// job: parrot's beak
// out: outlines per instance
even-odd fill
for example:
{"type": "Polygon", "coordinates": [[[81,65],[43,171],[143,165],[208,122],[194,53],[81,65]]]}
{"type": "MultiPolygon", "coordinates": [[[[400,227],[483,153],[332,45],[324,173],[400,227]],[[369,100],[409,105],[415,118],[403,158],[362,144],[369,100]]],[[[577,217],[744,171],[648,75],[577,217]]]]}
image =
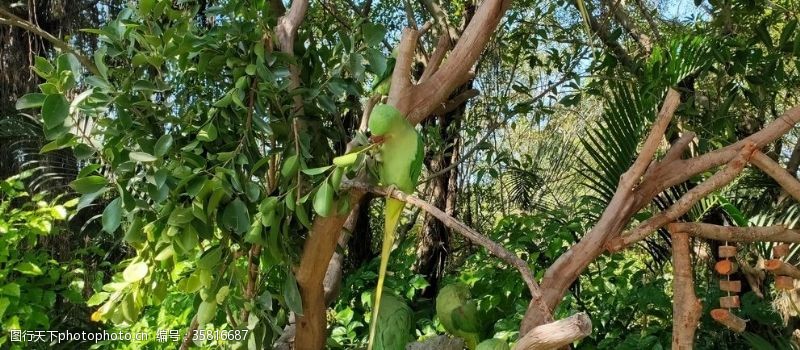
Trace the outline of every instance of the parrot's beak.
{"type": "Polygon", "coordinates": [[[374,135],[370,137],[371,142],[378,144],[382,143],[384,141],[385,137],[383,136],[378,136],[374,135]]]}

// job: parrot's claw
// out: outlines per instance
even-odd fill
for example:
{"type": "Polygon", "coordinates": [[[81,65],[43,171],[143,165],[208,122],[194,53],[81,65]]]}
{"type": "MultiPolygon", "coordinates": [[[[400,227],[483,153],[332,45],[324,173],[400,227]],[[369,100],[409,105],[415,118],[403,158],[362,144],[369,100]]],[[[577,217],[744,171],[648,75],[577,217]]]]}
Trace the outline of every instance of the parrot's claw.
{"type": "Polygon", "coordinates": [[[371,136],[370,139],[371,142],[376,144],[380,144],[384,142],[385,138],[384,136],[371,136]]]}
{"type": "Polygon", "coordinates": [[[387,186],[386,187],[386,195],[387,199],[390,198],[392,198],[393,193],[399,189],[394,185],[389,185],[387,186]]]}

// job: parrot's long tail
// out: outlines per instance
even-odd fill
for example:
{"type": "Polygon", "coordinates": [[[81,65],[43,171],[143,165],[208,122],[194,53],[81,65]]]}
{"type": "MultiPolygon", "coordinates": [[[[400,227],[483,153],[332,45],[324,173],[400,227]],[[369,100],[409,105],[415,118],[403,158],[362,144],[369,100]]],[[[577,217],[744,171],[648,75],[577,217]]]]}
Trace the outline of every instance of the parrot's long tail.
{"type": "Polygon", "coordinates": [[[370,324],[370,332],[368,344],[368,350],[372,350],[374,339],[376,332],[379,309],[381,303],[382,291],[390,253],[394,243],[395,235],[395,230],[400,218],[405,202],[392,198],[387,198],[385,210],[385,219],[384,236],[382,246],[379,276],[375,294],[375,298],[372,316],[372,320],[370,324]]]}

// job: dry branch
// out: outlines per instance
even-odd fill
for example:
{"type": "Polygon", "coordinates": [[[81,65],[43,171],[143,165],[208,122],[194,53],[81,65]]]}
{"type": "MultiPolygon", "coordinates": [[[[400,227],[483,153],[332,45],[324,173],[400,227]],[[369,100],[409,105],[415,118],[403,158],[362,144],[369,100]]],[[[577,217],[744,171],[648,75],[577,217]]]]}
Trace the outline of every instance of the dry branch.
{"type": "Polygon", "coordinates": [[[639,225],[628,233],[609,241],[607,245],[609,251],[618,251],[626,247],[643,239],[648,235],[669,223],[678,219],[687,212],[701,199],[720,188],[730,183],[744,168],[750,156],[754,150],[754,146],[751,144],[744,147],[740,152],[739,156],[730,161],[726,167],[713,175],[709,178],[687,192],[670,207],[662,212],[653,216],[639,225]]]}
{"type": "Polygon", "coordinates": [[[523,336],[515,345],[514,350],[557,349],[568,345],[589,335],[592,330],[591,320],[586,313],[578,313],[567,318],[539,326],[534,328],[523,336]]]}
{"type": "Polygon", "coordinates": [[[736,332],[743,332],[746,327],[746,321],[736,316],[726,309],[713,309],[710,313],[713,319],[730,329],[736,332]]]}
{"type": "Polygon", "coordinates": [[[792,230],[780,225],[763,227],[744,227],[722,226],[712,224],[700,223],[671,223],[667,225],[669,231],[674,232],[686,232],[694,236],[720,241],[743,242],[787,242],[800,243],[800,231],[796,230],[792,230]]]}
{"type": "Polygon", "coordinates": [[[438,219],[447,227],[460,234],[472,242],[486,248],[489,252],[517,269],[528,287],[534,301],[538,301],[543,312],[551,313],[541,301],[541,290],[532,273],[527,263],[517,256],[500,245],[444,212],[433,205],[417,197],[399,191],[395,191],[382,187],[374,186],[363,182],[345,181],[341,184],[343,189],[356,189],[362,191],[369,192],[384,196],[389,196],[413,205],[418,207],[438,219]]]}
{"type": "Polygon", "coordinates": [[[754,153],[750,161],[765,173],[771,177],[790,195],[796,200],[800,202],[800,181],[789,173],[776,162],[770,158],[770,157],[759,151],[754,153]]]}
{"type": "Polygon", "coordinates": [[[773,259],[765,262],[765,269],[775,275],[782,276],[789,276],[796,279],[800,279],[800,269],[793,265],[784,262],[778,259],[773,259]]]}
{"type": "Polygon", "coordinates": [[[701,314],[702,306],[695,294],[691,261],[690,256],[690,247],[688,234],[681,232],[676,232],[672,234],[674,276],[673,323],[673,328],[672,349],[692,349],[696,331],[701,314]]]}
{"type": "Polygon", "coordinates": [[[15,15],[8,10],[0,6],[0,24],[13,26],[27,31],[44,39],[62,51],[72,53],[86,69],[94,75],[101,76],[100,72],[93,61],[71,46],[67,43],[58,38],[36,25],[15,15]]]}
{"type": "Polygon", "coordinates": [[[737,259],[741,268],[742,272],[751,288],[754,293],[760,298],[764,297],[762,290],[763,282],[765,278],[764,270],[752,267],[743,259],[737,259]]]}

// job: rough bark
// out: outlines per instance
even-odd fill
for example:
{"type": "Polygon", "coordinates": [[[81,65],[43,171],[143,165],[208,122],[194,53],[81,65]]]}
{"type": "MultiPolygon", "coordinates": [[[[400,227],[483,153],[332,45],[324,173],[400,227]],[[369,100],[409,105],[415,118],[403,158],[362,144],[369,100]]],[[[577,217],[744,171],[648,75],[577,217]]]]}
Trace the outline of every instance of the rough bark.
{"type": "Polygon", "coordinates": [[[539,326],[526,333],[515,345],[514,350],[530,350],[559,349],[585,337],[591,334],[592,328],[591,319],[584,313],[578,313],[570,317],[547,324],[539,326]]]}
{"type": "Polygon", "coordinates": [[[673,307],[673,328],[672,349],[692,349],[696,331],[701,314],[702,306],[696,296],[694,288],[693,273],[690,254],[690,243],[688,234],[681,232],[673,232],[672,236],[674,279],[673,286],[674,290],[673,307]]]}

